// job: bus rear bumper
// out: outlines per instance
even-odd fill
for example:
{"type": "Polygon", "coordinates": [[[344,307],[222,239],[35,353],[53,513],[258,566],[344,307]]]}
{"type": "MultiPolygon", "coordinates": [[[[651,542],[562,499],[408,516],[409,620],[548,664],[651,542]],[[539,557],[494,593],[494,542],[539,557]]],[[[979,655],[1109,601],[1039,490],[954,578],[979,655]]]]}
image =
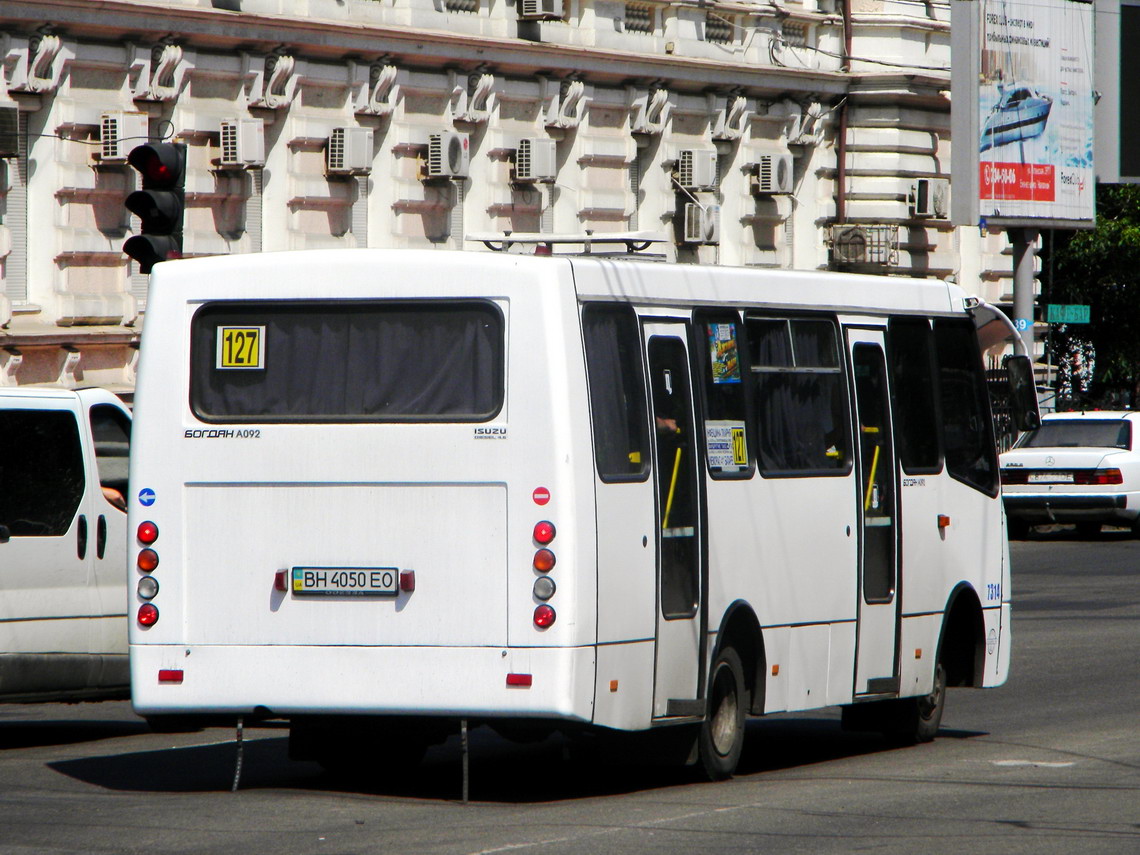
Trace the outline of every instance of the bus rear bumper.
{"type": "Polygon", "coordinates": [[[595,658],[594,648],[532,648],[132,645],[130,658],[133,707],[142,716],[246,716],[266,718],[305,715],[416,715],[482,718],[545,718],[588,723],[592,720],[595,658]]]}

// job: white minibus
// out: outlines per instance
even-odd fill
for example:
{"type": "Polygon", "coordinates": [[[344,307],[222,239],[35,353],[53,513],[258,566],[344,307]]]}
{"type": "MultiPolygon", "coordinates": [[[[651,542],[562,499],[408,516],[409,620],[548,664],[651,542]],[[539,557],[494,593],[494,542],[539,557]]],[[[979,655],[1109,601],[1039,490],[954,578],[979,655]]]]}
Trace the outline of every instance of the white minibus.
{"type": "Polygon", "coordinates": [[[947,686],[994,687],[1006,681],[1010,654],[1010,573],[992,421],[977,331],[995,312],[941,281],[659,263],[622,257],[402,250],[336,250],[215,257],[159,264],[152,274],[137,386],[132,466],[130,647],[133,703],[156,727],[263,717],[289,720],[292,755],[336,768],[377,768],[416,758],[463,721],[489,723],[507,734],[673,730],[712,779],[731,775],[741,754],[746,716],[842,705],[846,725],[924,742],[938,729],[947,686]]]}

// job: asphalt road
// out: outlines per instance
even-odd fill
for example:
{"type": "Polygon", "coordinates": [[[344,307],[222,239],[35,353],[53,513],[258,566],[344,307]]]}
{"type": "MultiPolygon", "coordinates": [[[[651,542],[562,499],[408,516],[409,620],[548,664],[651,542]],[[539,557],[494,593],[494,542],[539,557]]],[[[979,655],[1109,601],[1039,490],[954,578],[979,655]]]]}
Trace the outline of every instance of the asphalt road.
{"type": "Polygon", "coordinates": [[[752,721],[739,774],[727,783],[701,783],[685,770],[568,758],[557,740],[520,748],[479,729],[472,732],[469,804],[462,803],[461,755],[456,739],[432,750],[422,766],[396,780],[353,784],[334,779],[314,764],[288,761],[284,729],[260,728],[245,731],[240,788],[231,793],[237,755],[234,732],[217,728],[173,737],[150,733],[125,702],[0,706],[0,853],[241,853],[324,854],[497,853],[559,855],[606,853],[1002,853],[1140,853],[1140,542],[1115,531],[1085,542],[1063,528],[1014,545],[1014,651],[1010,682],[998,691],[951,690],[940,737],[930,745],[895,749],[874,736],[842,733],[836,710],[752,721]]]}

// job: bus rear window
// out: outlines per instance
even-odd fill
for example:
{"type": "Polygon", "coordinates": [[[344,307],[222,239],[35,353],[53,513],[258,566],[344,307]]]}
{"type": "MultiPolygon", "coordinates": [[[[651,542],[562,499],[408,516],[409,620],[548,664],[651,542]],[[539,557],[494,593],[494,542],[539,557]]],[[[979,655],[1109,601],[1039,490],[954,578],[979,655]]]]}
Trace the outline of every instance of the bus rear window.
{"type": "Polygon", "coordinates": [[[198,417],[207,422],[254,422],[323,421],[331,422],[434,421],[472,422],[489,420],[499,412],[503,402],[504,322],[498,307],[485,301],[286,302],[265,301],[252,303],[213,303],[200,308],[193,319],[191,350],[191,406],[198,417]]]}

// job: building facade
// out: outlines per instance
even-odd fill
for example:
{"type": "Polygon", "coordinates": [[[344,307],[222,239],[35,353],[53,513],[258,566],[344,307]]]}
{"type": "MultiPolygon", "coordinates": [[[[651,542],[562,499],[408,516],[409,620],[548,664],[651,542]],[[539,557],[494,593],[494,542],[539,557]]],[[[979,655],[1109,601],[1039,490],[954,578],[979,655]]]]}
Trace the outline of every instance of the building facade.
{"type": "Polygon", "coordinates": [[[326,247],[418,247],[486,249],[472,234],[658,231],[668,239],[654,248],[672,261],[803,269],[839,269],[954,279],[969,291],[997,304],[1010,301],[1012,263],[1005,235],[951,226],[949,0],[780,0],[771,3],[632,0],[19,0],[4,0],[0,25],[0,384],[100,385],[130,394],[148,284],[121,248],[139,224],[122,205],[138,180],[125,155],[147,139],[186,143],[188,155],[183,253],[190,256],[326,247]]]}

